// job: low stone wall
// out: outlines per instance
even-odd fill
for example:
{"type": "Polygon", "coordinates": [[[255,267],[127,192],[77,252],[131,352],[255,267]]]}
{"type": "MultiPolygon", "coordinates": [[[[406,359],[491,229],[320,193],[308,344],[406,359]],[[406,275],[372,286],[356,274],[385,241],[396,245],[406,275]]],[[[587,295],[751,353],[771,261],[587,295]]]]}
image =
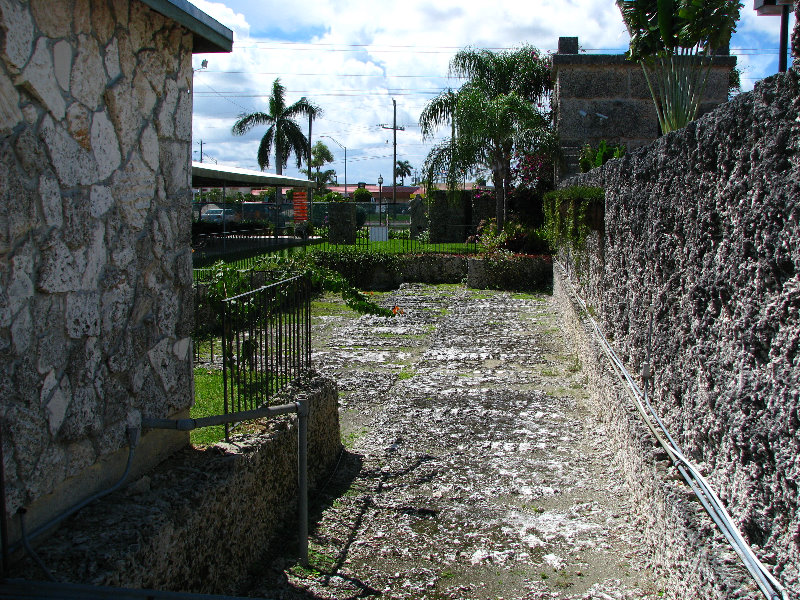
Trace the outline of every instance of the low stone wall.
{"type": "MultiPolygon", "coordinates": [[[[263,422],[262,432],[234,435],[230,444],[219,443],[204,450],[187,448],[163,463],[153,472],[77,514],[36,550],[59,581],[204,593],[232,593],[250,565],[259,559],[277,532],[295,518],[297,490],[297,415],[288,415],[263,422]]],[[[338,414],[338,392],[334,381],[314,375],[302,384],[285,390],[282,402],[290,402],[302,393],[309,397],[308,461],[310,487],[325,481],[341,448],[338,414]]],[[[44,579],[38,568],[25,558],[14,575],[35,579],[44,579]]]]}
{"type": "Polygon", "coordinates": [[[448,283],[460,283],[466,277],[467,269],[467,258],[462,256],[449,256],[424,255],[418,256],[401,257],[400,276],[402,282],[411,282],[437,284],[448,283]]]}
{"type": "Polygon", "coordinates": [[[398,284],[404,282],[427,283],[433,284],[466,282],[467,287],[478,289],[496,289],[526,291],[549,289],[552,284],[552,273],[550,257],[534,256],[516,256],[497,259],[481,257],[448,256],[440,255],[407,256],[402,259],[398,284]]]}
{"type": "Polygon", "coordinates": [[[517,255],[500,259],[490,258],[470,258],[468,262],[468,272],[466,283],[468,287],[476,289],[496,289],[522,291],[532,291],[546,289],[552,286],[552,262],[549,257],[517,255]]]}
{"type": "Polygon", "coordinates": [[[654,370],[654,406],[687,455],[702,468],[758,556],[788,588],[800,594],[800,368],[800,121],[800,74],[794,71],[769,78],[690,125],[585,175],[568,182],[606,188],[605,235],[591,240],[588,256],[572,274],[618,352],[631,369],[639,369],[648,351],[648,319],[654,321],[651,348],[654,370]]]}

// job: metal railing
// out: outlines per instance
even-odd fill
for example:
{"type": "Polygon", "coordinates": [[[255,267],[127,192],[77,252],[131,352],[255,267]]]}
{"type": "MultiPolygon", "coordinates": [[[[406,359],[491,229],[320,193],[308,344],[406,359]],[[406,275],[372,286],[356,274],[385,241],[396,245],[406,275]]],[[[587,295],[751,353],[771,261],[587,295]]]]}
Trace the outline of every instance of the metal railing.
{"type": "MultiPolygon", "coordinates": [[[[268,405],[277,392],[298,378],[311,365],[310,324],[310,282],[306,276],[297,276],[223,300],[222,328],[223,392],[225,414],[255,410],[268,405]]],[[[226,440],[229,439],[230,427],[226,424],[226,440]]]]}
{"type": "Polygon", "coordinates": [[[222,233],[197,234],[192,243],[192,251],[193,267],[202,268],[210,265],[217,261],[222,260],[227,263],[234,262],[242,268],[248,268],[259,255],[281,251],[308,243],[308,236],[303,237],[294,227],[233,230],[222,233]]]}

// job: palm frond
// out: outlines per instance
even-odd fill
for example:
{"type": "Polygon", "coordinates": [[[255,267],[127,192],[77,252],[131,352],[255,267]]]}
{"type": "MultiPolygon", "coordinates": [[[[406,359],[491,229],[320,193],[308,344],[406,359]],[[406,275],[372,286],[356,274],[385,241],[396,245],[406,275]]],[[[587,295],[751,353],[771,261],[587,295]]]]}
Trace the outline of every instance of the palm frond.
{"type": "Polygon", "coordinates": [[[419,123],[424,141],[431,138],[438,128],[453,119],[456,105],[457,105],[457,94],[453,90],[449,88],[428,102],[420,114],[419,123]]]}
{"type": "Polygon", "coordinates": [[[261,112],[254,112],[256,113],[245,114],[241,114],[232,128],[232,133],[235,135],[243,135],[255,126],[270,125],[274,122],[272,115],[261,112]]]}
{"type": "Polygon", "coordinates": [[[257,161],[262,172],[270,163],[270,155],[272,147],[274,135],[275,127],[273,126],[268,128],[260,142],[257,154],[257,161]]]}

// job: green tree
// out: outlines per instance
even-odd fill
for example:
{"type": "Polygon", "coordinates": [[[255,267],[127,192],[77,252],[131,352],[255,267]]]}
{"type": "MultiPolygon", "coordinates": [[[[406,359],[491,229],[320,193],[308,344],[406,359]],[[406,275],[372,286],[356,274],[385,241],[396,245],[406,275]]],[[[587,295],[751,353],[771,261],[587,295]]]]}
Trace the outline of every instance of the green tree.
{"type": "Polygon", "coordinates": [[[458,99],[457,92],[449,88],[430,101],[426,105],[420,115],[419,122],[424,140],[433,138],[438,128],[449,123],[451,128],[450,140],[434,145],[423,167],[423,178],[429,186],[435,181],[437,173],[446,173],[446,180],[449,190],[455,190],[458,174],[454,166],[451,170],[450,165],[456,166],[456,125],[455,116],[458,99]]]}
{"type": "Polygon", "coordinates": [[[506,217],[507,199],[511,183],[511,162],[516,152],[550,150],[554,145],[554,136],[550,123],[550,114],[542,105],[552,87],[550,75],[550,60],[528,45],[515,50],[499,52],[485,50],[465,49],[456,54],[450,64],[450,75],[466,78],[465,84],[455,92],[449,90],[433,99],[421,113],[420,124],[424,137],[430,137],[437,128],[448,121],[451,125],[451,140],[436,145],[428,155],[423,170],[425,179],[431,183],[438,173],[446,172],[449,187],[453,187],[460,174],[483,167],[490,170],[496,190],[496,214],[498,229],[502,230],[506,217]]]}
{"type": "Polygon", "coordinates": [[[404,185],[404,178],[412,174],[413,169],[409,161],[403,160],[397,162],[395,168],[395,176],[401,178],[401,185],[404,185]]]}
{"type": "Polygon", "coordinates": [[[301,169],[301,172],[314,181],[316,190],[322,191],[328,183],[333,182],[335,175],[335,170],[329,169],[321,172],[321,167],[328,163],[332,162],[334,158],[329,148],[322,141],[317,141],[313,146],[311,152],[311,161],[310,168],[305,169],[301,169]],[[312,172],[312,168],[317,170],[312,172]]]}
{"type": "Polygon", "coordinates": [[[681,128],[696,118],[712,63],[714,50],[728,45],[737,22],[742,4],[737,0],[616,0],[630,35],[629,57],[640,62],[654,101],[662,131],[666,133],[681,128]]]}
{"type": "Polygon", "coordinates": [[[289,106],[286,105],[284,86],[280,82],[280,78],[275,78],[268,101],[269,113],[259,112],[240,115],[239,120],[232,126],[232,134],[243,135],[254,127],[264,125],[268,126],[258,148],[257,161],[262,171],[270,164],[270,155],[274,146],[276,173],[281,174],[287,165],[290,154],[294,153],[299,169],[304,158],[308,155],[309,142],[294,118],[301,116],[316,118],[322,115],[322,110],[304,97],[289,106]]]}

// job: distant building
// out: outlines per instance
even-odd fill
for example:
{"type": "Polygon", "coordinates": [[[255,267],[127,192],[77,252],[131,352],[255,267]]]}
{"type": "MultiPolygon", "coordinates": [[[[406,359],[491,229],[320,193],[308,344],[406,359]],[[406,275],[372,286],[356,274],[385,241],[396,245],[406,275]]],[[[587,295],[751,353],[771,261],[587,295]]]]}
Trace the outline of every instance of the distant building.
{"type": "MultiPolygon", "coordinates": [[[[630,149],[648,144],[660,135],[657,113],[642,68],[638,63],[629,61],[623,54],[580,54],[577,37],[560,37],[557,53],[553,55],[553,67],[555,124],[566,159],[566,168],[562,176],[578,172],[577,158],[581,147],[587,143],[595,146],[602,140],[612,143],[623,143],[630,149]]],[[[728,99],[730,71],[736,66],[736,58],[728,55],[727,48],[723,54],[715,55],[700,111],[701,116],[728,99]]]]}
{"type": "MultiPolygon", "coordinates": [[[[326,188],[333,192],[337,192],[350,198],[353,191],[359,187],[366,189],[371,193],[375,202],[377,202],[380,193],[382,203],[392,202],[393,198],[393,190],[392,186],[383,185],[383,186],[368,184],[362,182],[356,185],[348,185],[346,195],[345,192],[345,186],[341,185],[326,186],[326,188]]],[[[418,186],[398,186],[396,194],[397,203],[408,203],[415,195],[423,193],[423,189],[418,186]]]]}

